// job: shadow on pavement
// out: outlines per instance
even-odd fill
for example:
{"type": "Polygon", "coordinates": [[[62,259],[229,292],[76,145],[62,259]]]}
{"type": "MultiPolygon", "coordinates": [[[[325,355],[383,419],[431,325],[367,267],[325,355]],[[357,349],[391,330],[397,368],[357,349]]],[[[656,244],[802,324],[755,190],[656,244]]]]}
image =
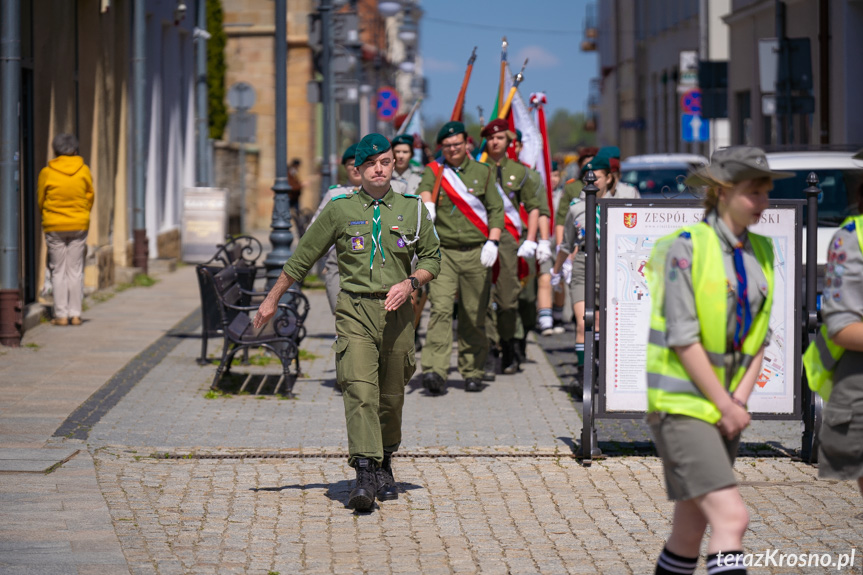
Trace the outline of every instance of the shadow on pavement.
{"type": "MultiPolygon", "coordinates": [[[[325,496],[331,500],[340,502],[347,507],[350,492],[354,483],[354,479],[347,479],[332,483],[322,483],[296,484],[273,487],[250,488],[249,490],[255,492],[278,492],[290,489],[295,490],[326,489],[325,496]]],[[[418,489],[423,489],[423,487],[415,484],[402,482],[397,481],[399,492],[404,493],[418,489]]]]}

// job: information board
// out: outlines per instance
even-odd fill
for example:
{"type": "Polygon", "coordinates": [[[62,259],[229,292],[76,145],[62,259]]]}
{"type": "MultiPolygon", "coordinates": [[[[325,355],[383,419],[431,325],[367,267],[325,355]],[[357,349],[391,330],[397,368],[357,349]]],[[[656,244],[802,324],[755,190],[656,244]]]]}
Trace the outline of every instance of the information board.
{"type": "Polygon", "coordinates": [[[185,188],[183,202],[182,235],[182,258],[184,262],[193,263],[200,263],[208,261],[215,254],[217,245],[224,243],[227,230],[227,190],[220,188],[185,188]]]}
{"type": "MultiPolygon", "coordinates": [[[[644,412],[646,408],[646,352],[652,302],[645,277],[645,268],[655,241],[684,226],[703,220],[704,209],[693,202],[659,203],[643,200],[623,205],[603,204],[602,246],[606,253],[601,278],[604,282],[603,300],[601,304],[603,373],[605,382],[605,394],[600,393],[600,413],[644,412]]],[[[774,300],[770,322],[771,340],[765,352],[762,370],[749,402],[750,413],[775,415],[795,413],[795,384],[800,353],[796,330],[797,322],[796,278],[801,277],[797,267],[799,243],[798,206],[775,202],[762,216],[758,225],[750,227],[752,231],[772,238],[774,247],[774,300]]]]}

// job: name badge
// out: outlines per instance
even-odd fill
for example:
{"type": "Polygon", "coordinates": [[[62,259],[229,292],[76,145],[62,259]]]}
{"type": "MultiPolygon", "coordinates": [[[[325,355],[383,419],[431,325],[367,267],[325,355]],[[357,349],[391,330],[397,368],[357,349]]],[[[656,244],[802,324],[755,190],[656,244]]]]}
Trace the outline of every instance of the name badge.
{"type": "Polygon", "coordinates": [[[353,226],[354,225],[363,225],[368,224],[368,220],[357,220],[355,221],[351,221],[350,220],[349,225],[353,226]]]}

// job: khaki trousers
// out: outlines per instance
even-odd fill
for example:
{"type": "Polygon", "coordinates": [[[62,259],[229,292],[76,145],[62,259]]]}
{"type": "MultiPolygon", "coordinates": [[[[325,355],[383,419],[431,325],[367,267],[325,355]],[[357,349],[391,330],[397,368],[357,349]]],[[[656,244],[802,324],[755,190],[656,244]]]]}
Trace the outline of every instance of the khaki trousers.
{"type": "Polygon", "coordinates": [[[61,318],[80,317],[82,311],[83,289],[83,275],[85,259],[87,251],[86,239],[88,234],[87,230],[78,231],[46,232],[46,243],[53,287],[54,307],[54,317],[61,318]]]}
{"type": "Polygon", "coordinates": [[[482,376],[489,347],[485,329],[485,320],[489,304],[491,269],[483,266],[480,260],[481,246],[466,251],[441,247],[441,269],[437,278],[429,284],[429,297],[431,304],[430,318],[422,359],[423,371],[436,373],[446,381],[450,364],[453,333],[452,327],[455,296],[459,296],[458,319],[458,369],[464,378],[478,378],[482,376]]]}
{"type": "Polygon", "coordinates": [[[357,458],[370,458],[381,464],[385,452],[390,453],[397,451],[401,441],[402,414],[405,387],[416,370],[416,359],[414,345],[413,309],[408,301],[395,311],[385,311],[385,300],[368,298],[342,291],[338,295],[336,310],[336,325],[337,339],[333,346],[336,356],[336,368],[337,380],[343,393],[349,452],[349,464],[353,465],[357,458]]]}

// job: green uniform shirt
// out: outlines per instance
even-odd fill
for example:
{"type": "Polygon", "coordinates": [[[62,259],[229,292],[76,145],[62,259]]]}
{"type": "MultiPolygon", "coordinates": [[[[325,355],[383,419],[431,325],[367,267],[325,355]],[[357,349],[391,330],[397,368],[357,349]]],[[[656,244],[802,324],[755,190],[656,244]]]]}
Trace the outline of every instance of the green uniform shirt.
{"type": "Polygon", "coordinates": [[[536,191],[540,216],[551,217],[551,211],[548,202],[547,189],[543,183],[541,174],[536,170],[526,167],[529,179],[533,181],[532,185],[536,187],[536,191]]]}
{"type": "MultiPolygon", "coordinates": [[[[468,155],[459,167],[454,169],[469,191],[481,200],[487,211],[489,229],[495,228],[504,229],[503,201],[495,188],[495,180],[491,169],[486,165],[475,161],[468,155]]],[[[440,237],[441,246],[445,248],[456,248],[462,246],[483,244],[487,239],[474,224],[470,222],[450,200],[446,192],[442,188],[438,198],[435,227],[440,237]]],[[[431,168],[426,167],[418,189],[421,192],[426,191],[430,192],[434,189],[435,175],[431,168]]]]}
{"type": "Polygon", "coordinates": [[[382,293],[411,275],[411,262],[415,254],[419,258],[415,269],[424,269],[436,277],[440,269],[440,246],[431,217],[417,196],[403,196],[390,189],[380,201],[381,227],[381,250],[377,250],[372,261],[373,236],[373,198],[362,188],[356,193],[335,196],[301,238],[295,252],[283,268],[285,273],[296,280],[302,280],[314,264],[334,244],[337,253],[341,290],[355,293],[382,293]],[[419,238],[415,239],[418,225],[418,204],[421,218],[419,238]]]}
{"type": "MultiPolygon", "coordinates": [[[[524,204],[525,210],[529,213],[535,209],[539,209],[542,214],[542,206],[545,202],[540,201],[540,188],[544,191],[539,174],[534,177],[531,170],[524,165],[505,156],[501,160],[499,165],[491,161],[487,163],[495,174],[496,179],[514,206],[518,209],[520,204],[524,204]]],[[[546,206],[545,215],[549,214],[546,206]]]]}
{"type": "Polygon", "coordinates": [[[555,216],[555,221],[556,225],[562,225],[566,219],[569,208],[572,201],[579,198],[584,185],[582,181],[578,179],[570,179],[564,186],[562,194],[558,203],[558,207],[555,216]]]}

